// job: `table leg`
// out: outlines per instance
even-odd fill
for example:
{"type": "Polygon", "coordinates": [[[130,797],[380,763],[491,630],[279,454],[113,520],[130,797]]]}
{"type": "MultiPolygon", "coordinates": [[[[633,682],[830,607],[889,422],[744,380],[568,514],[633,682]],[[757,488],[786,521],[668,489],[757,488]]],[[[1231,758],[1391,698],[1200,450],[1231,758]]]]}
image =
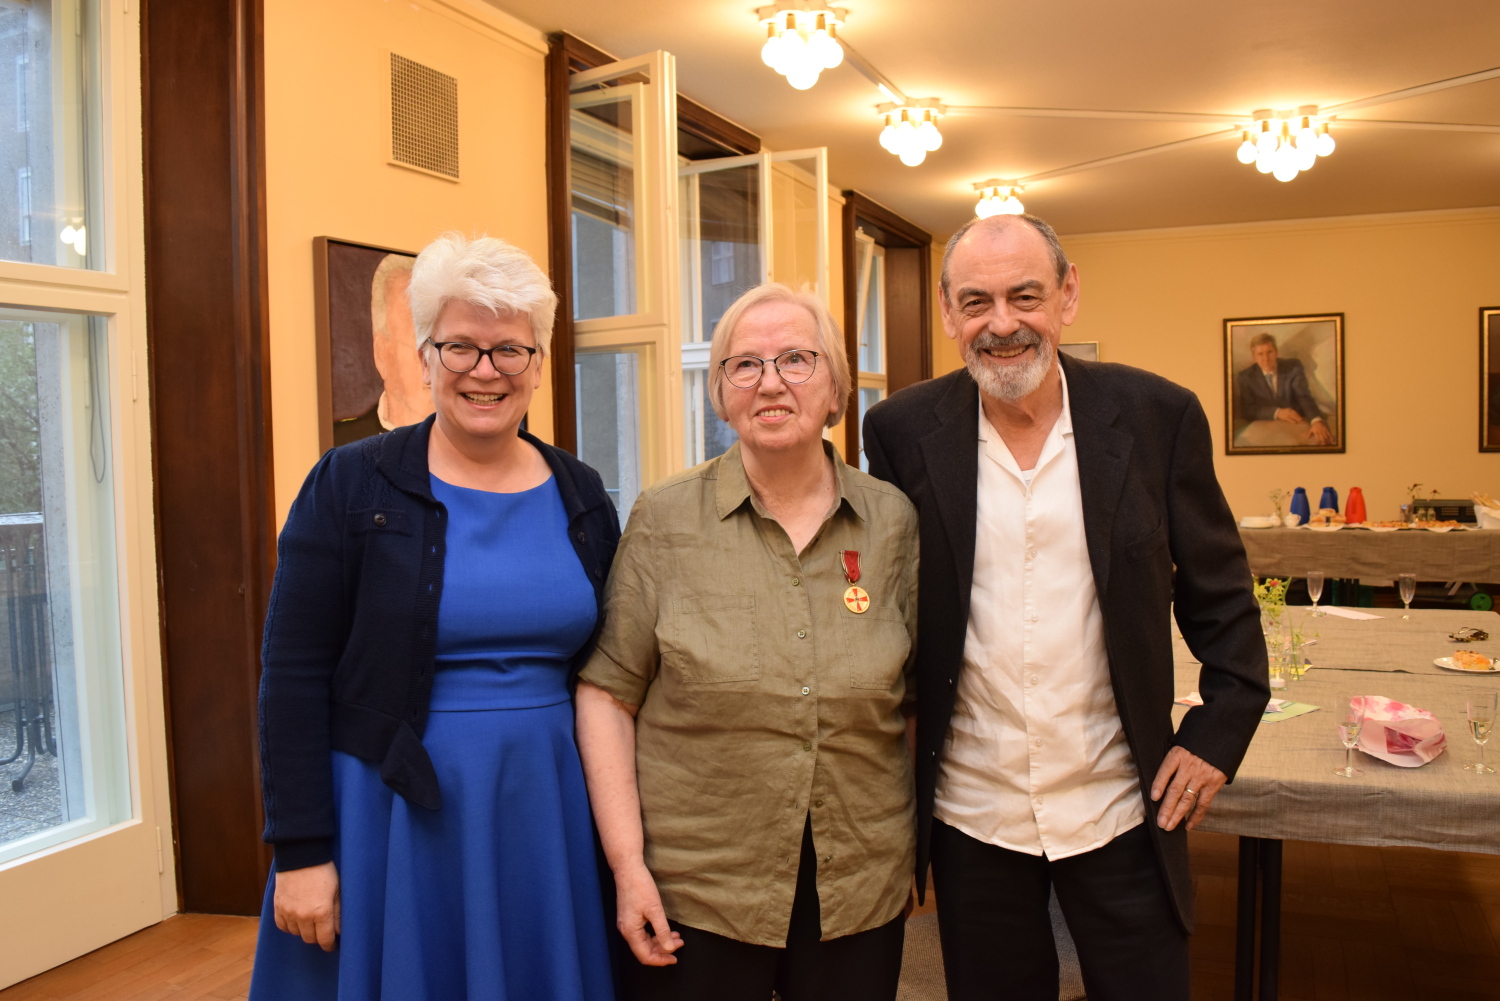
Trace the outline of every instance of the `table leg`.
{"type": "Polygon", "coordinates": [[[1253,1001],[1255,948],[1255,927],[1259,846],[1261,839],[1241,836],[1239,840],[1239,868],[1238,872],[1234,991],[1234,1001],[1253,1001]]]}
{"type": "Polygon", "coordinates": [[[1260,978],[1259,1001],[1278,1001],[1279,970],[1282,864],[1283,842],[1275,839],[1259,839],[1259,859],[1261,892],[1260,937],[1260,978]]]}

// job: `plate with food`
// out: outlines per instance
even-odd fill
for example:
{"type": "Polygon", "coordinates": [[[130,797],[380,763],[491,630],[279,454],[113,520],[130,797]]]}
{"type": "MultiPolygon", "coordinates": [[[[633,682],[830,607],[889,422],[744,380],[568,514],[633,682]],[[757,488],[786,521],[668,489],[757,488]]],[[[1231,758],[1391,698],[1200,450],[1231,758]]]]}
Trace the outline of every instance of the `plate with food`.
{"type": "Polygon", "coordinates": [[[1338,531],[1346,526],[1341,523],[1323,524],[1313,523],[1309,523],[1306,528],[1313,531],[1324,532],[1338,531]]]}
{"type": "Polygon", "coordinates": [[[1462,523],[1455,521],[1421,521],[1416,523],[1416,527],[1435,532],[1443,533],[1462,528],[1462,523]]]}
{"type": "Polygon", "coordinates": [[[1407,523],[1400,521],[1366,521],[1365,526],[1368,530],[1376,532],[1390,532],[1397,531],[1409,528],[1407,523]]]}
{"type": "Polygon", "coordinates": [[[1444,669],[1469,673],[1498,673],[1500,669],[1491,658],[1474,651],[1460,650],[1450,657],[1441,657],[1434,660],[1435,665],[1444,669]]]}

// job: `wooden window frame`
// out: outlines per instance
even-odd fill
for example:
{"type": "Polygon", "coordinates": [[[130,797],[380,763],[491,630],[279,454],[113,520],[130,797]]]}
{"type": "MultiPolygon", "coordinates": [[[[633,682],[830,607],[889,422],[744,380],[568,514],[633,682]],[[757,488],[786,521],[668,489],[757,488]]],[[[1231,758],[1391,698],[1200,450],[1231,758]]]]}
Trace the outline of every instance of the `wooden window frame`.
{"type": "Polygon", "coordinates": [[[878,245],[886,249],[886,289],[887,296],[885,349],[887,397],[903,388],[932,377],[931,336],[932,285],[931,266],[931,235],[895,212],[855,190],[845,190],[842,216],[843,234],[842,241],[845,345],[852,373],[848,412],[856,418],[846,420],[844,454],[856,463],[860,448],[858,352],[858,265],[856,232],[862,228],[878,245]],[[913,302],[898,301],[892,309],[889,298],[897,284],[892,279],[892,250],[910,252],[896,257],[916,274],[916,295],[913,302]]]}

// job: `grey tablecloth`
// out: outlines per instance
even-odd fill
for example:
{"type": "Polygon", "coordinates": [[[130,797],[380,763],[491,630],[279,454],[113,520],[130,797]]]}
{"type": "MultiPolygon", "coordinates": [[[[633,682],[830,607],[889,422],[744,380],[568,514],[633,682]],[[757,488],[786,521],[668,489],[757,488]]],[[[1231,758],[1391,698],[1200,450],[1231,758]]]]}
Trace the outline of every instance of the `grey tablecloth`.
{"type": "MultiPolygon", "coordinates": [[[[1465,693],[1471,688],[1500,688],[1500,675],[1453,674],[1430,666],[1431,658],[1453,650],[1445,635],[1459,625],[1474,625],[1500,638],[1500,614],[1416,609],[1410,622],[1378,621],[1319,620],[1322,638],[1312,657],[1316,666],[1280,697],[1330,707],[1339,694],[1381,695],[1429,710],[1442,722],[1448,737],[1447,751],[1421,768],[1396,767],[1355,750],[1355,761],[1366,773],[1350,780],[1332,774],[1345,758],[1330,711],[1321,711],[1275,723],[1262,723],[1234,782],[1220,791],[1200,829],[1234,835],[1379,846],[1410,846],[1500,854],[1500,774],[1478,776],[1461,768],[1479,756],[1465,725],[1465,693]]],[[[1177,668],[1178,695],[1197,689],[1199,668],[1179,640],[1177,668]]],[[[1491,759],[1500,759],[1500,740],[1486,748],[1491,759]]],[[[1500,643],[1469,645],[1489,653],[1500,643]]]]}
{"type": "Polygon", "coordinates": [[[1304,576],[1311,571],[1321,571],[1331,578],[1367,578],[1390,579],[1401,573],[1414,573],[1424,581],[1500,582],[1500,530],[1457,530],[1445,533],[1411,530],[1381,533],[1358,529],[1323,532],[1304,529],[1240,529],[1252,571],[1261,576],[1272,575],[1304,576]]]}

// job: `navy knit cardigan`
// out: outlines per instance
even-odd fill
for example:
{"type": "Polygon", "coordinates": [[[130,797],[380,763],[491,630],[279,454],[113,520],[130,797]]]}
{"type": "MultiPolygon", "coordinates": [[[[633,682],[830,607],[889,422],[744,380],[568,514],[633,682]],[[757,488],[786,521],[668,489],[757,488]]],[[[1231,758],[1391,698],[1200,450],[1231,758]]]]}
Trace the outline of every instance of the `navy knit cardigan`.
{"type": "MultiPolygon", "coordinates": [[[[383,781],[409,802],[430,810],[441,808],[437,777],[422,743],[435,665],[435,644],[444,571],[446,510],[431,494],[427,453],[433,417],[426,421],[342,446],[326,453],[306,479],[279,538],[277,567],[265,625],[259,700],[261,769],[266,841],[274,845],[277,870],[284,871],[330,862],[335,828],[331,750],[339,750],[378,764],[383,781]]],[[[569,538],[592,584],[603,623],[603,589],[620,535],[618,516],[598,473],[572,456],[521,431],[521,436],[542,452],[553,473],[567,514],[569,538]]],[[[572,661],[570,685],[597,638],[596,633],[572,661]]]]}

